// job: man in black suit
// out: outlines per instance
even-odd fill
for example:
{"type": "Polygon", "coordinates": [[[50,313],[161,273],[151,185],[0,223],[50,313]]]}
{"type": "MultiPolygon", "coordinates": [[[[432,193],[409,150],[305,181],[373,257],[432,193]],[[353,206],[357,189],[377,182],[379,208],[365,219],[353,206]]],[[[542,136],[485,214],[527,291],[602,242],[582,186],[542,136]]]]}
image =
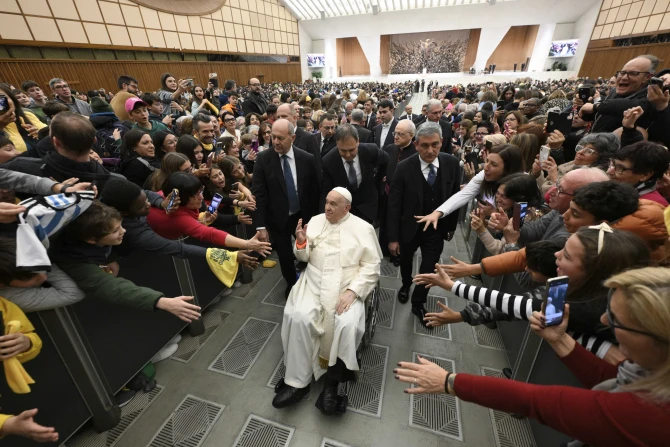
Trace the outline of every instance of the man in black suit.
{"type": "Polygon", "coordinates": [[[413,110],[412,106],[408,104],[408,105],[405,106],[405,110],[403,114],[399,117],[399,121],[404,120],[409,120],[414,121],[417,117],[418,119],[419,115],[413,114],[413,110]]]}
{"type": "Polygon", "coordinates": [[[374,137],[373,133],[364,126],[365,118],[364,112],[359,109],[354,109],[351,114],[351,123],[353,127],[355,127],[358,133],[360,143],[367,143],[374,144],[374,137]]]}
{"type": "Polygon", "coordinates": [[[359,143],[358,131],[351,125],[345,124],[338,127],[334,137],[337,148],[324,156],[323,161],[323,172],[320,211],[324,210],[326,195],[334,188],[340,186],[348,189],[352,196],[351,213],[372,224],[377,218],[378,210],[379,195],[389,156],[374,144],[359,143]]]}
{"type": "Polygon", "coordinates": [[[291,237],[294,233],[299,219],[306,223],[318,213],[320,186],[320,178],[312,155],[294,146],[295,132],[293,125],[287,120],[279,119],[272,125],[273,150],[260,151],[254,166],[253,194],[256,198],[256,211],[253,217],[262,241],[269,241],[269,232],[272,236],[273,245],[278,254],[282,274],[287,283],[285,294],[286,298],[296,281],[296,276],[291,237]]]}
{"type": "MultiPolygon", "coordinates": [[[[401,257],[401,272],[403,284],[397,296],[401,303],[407,302],[412,281],[412,265],[414,254],[417,248],[421,248],[422,261],[418,273],[428,273],[433,272],[443,250],[443,239],[449,239],[457,224],[456,212],[439,221],[436,227],[430,226],[424,231],[423,226],[418,224],[415,216],[421,216],[431,212],[442,203],[460,190],[460,168],[458,160],[450,154],[440,152],[442,145],[442,130],[437,123],[427,122],[417,131],[415,144],[418,154],[399,163],[393,177],[389,197],[387,220],[389,251],[401,257]]],[[[412,313],[418,317],[422,325],[427,326],[424,320],[426,311],[424,306],[428,292],[424,286],[416,286],[412,294],[412,313]]]]}
{"type": "MultiPolygon", "coordinates": [[[[416,130],[415,126],[412,121],[406,120],[400,120],[397,125],[394,134],[394,144],[389,145],[384,148],[384,152],[388,154],[389,159],[386,171],[386,178],[380,206],[380,211],[379,215],[380,223],[379,240],[384,256],[390,256],[390,253],[388,249],[388,237],[386,221],[386,215],[388,195],[394,174],[398,164],[416,153],[416,149],[412,140],[415,134],[416,130]]],[[[391,256],[391,262],[399,266],[399,259],[395,256],[391,256]]]]}
{"type": "Polygon", "coordinates": [[[428,104],[424,104],[421,109],[421,113],[422,114],[414,115],[413,121],[415,125],[416,125],[420,124],[424,122],[426,118],[428,104]]]}
{"type": "Polygon", "coordinates": [[[434,99],[429,99],[427,106],[427,112],[424,120],[415,121],[418,130],[425,122],[433,122],[439,124],[442,130],[443,141],[442,152],[451,153],[452,151],[452,134],[451,123],[442,119],[443,111],[443,107],[441,101],[434,99]]]}
{"type": "Polygon", "coordinates": [[[250,113],[257,113],[262,116],[266,111],[268,103],[261,89],[261,84],[259,80],[255,78],[251,78],[249,81],[249,90],[242,105],[242,109],[245,116],[250,113]]]}
{"type": "Polygon", "coordinates": [[[295,138],[293,145],[306,151],[309,143],[308,140],[311,139],[313,134],[303,129],[297,127],[298,114],[296,112],[294,107],[289,104],[281,104],[277,109],[277,119],[286,119],[295,127],[295,138]]]}
{"type": "Polygon", "coordinates": [[[322,170],[322,158],[336,146],[334,135],[337,125],[337,116],[330,114],[323,114],[320,118],[319,129],[318,133],[309,135],[309,137],[305,138],[303,144],[303,149],[314,156],[317,168],[320,174],[322,170]]]}
{"type": "Polygon", "coordinates": [[[386,146],[393,143],[393,133],[398,121],[395,119],[393,114],[394,110],[394,105],[392,101],[386,99],[379,102],[378,106],[377,115],[380,116],[382,123],[378,125],[374,128],[375,136],[375,144],[382,149],[386,146]]]}
{"type": "Polygon", "coordinates": [[[364,125],[368,130],[372,131],[376,125],[376,115],[373,110],[374,106],[374,100],[370,98],[365,101],[364,105],[365,121],[364,125]]]}

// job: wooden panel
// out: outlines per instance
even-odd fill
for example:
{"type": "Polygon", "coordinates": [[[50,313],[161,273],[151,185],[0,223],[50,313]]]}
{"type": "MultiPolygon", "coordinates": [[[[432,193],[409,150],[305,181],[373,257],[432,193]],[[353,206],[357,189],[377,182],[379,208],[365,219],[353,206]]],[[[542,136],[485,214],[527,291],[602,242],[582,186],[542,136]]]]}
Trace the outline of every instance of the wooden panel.
{"type": "Polygon", "coordinates": [[[350,38],[338,38],[336,42],[337,52],[337,60],[338,66],[337,68],[338,76],[363,75],[370,75],[370,68],[369,63],[356,37],[350,38]]]}
{"type": "Polygon", "coordinates": [[[33,79],[49,94],[48,81],[56,76],[63,78],[75,89],[85,91],[102,87],[111,92],[118,92],[117,79],[120,75],[131,75],[139,81],[140,89],[144,91],[157,91],[160,87],[160,76],[168,71],[178,78],[192,77],[196,84],[206,85],[209,73],[218,73],[220,85],[227,79],[233,79],[240,85],[246,85],[250,77],[258,77],[264,82],[301,82],[301,69],[299,63],[264,63],[211,62],[139,61],[55,60],[0,59],[3,81],[18,86],[25,80],[33,79]]]}
{"type": "Polygon", "coordinates": [[[391,35],[381,35],[380,38],[380,62],[382,74],[388,74],[390,70],[390,49],[391,35]]]}
{"type": "Polygon", "coordinates": [[[596,78],[600,76],[607,79],[620,69],[629,61],[642,54],[652,54],[658,57],[661,61],[658,67],[663,68],[667,66],[666,60],[670,62],[670,43],[663,43],[659,44],[641,45],[625,47],[599,48],[587,49],[586,53],[579,72],[579,77],[583,77],[596,78]]]}
{"type": "Polygon", "coordinates": [[[481,33],[481,29],[471,29],[469,35],[468,46],[464,60],[463,69],[464,71],[468,71],[475,63],[481,33]]]}
{"type": "Polygon", "coordinates": [[[515,62],[519,68],[521,64],[526,62],[527,57],[531,57],[537,34],[539,25],[528,25],[526,26],[514,26],[510,28],[505,36],[499,44],[488,60],[486,66],[492,64],[496,64],[496,70],[513,70],[515,62]]]}

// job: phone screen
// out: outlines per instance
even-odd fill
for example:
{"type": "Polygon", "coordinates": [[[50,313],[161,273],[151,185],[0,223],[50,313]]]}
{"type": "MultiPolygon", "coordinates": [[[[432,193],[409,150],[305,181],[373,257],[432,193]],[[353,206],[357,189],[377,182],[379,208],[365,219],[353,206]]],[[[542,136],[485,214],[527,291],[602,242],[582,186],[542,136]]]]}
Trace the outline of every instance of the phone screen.
{"type": "Polygon", "coordinates": [[[527,214],[528,206],[529,205],[525,202],[519,202],[518,204],[520,208],[519,213],[519,229],[523,227],[524,221],[527,214]]]}
{"type": "Polygon", "coordinates": [[[566,276],[550,279],[547,281],[544,311],[547,326],[559,325],[563,320],[563,317],[568,288],[568,284],[569,278],[566,276]]]}
{"type": "Polygon", "coordinates": [[[252,141],[252,145],[251,147],[254,152],[258,152],[259,148],[259,142],[258,140],[254,140],[252,141]]]}
{"type": "Polygon", "coordinates": [[[175,188],[170,194],[170,197],[166,211],[167,212],[171,211],[174,206],[174,203],[179,193],[178,189],[175,188]]]}
{"type": "Polygon", "coordinates": [[[209,168],[211,169],[213,161],[215,154],[213,151],[212,153],[210,153],[207,159],[206,164],[207,168],[209,168]]]}
{"type": "Polygon", "coordinates": [[[1,114],[5,113],[8,109],[9,108],[8,103],[8,98],[5,96],[0,96],[0,114],[1,114]]]}
{"type": "Polygon", "coordinates": [[[220,204],[222,199],[221,195],[217,193],[216,195],[215,193],[210,204],[208,207],[208,211],[213,214],[218,208],[220,204]]]}

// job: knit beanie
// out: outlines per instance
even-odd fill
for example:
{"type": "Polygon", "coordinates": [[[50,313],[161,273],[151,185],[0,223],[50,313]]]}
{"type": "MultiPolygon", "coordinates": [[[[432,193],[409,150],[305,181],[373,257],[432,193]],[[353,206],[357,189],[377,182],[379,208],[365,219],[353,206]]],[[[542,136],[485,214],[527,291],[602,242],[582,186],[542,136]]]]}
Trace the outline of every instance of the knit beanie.
{"type": "Polygon", "coordinates": [[[114,111],[110,105],[106,101],[100,97],[94,97],[91,101],[91,108],[93,113],[100,113],[109,112],[113,113],[114,111]]]}

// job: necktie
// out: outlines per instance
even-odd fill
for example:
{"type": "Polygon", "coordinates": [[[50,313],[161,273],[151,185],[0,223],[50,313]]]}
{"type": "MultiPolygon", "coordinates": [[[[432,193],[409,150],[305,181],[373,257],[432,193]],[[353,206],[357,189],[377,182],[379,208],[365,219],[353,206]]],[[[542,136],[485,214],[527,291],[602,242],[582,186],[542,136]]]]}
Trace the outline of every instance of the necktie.
{"type": "Polygon", "coordinates": [[[357,189],[358,184],[357,183],[357,177],[356,172],[354,166],[354,162],[352,159],[351,161],[347,161],[348,167],[348,180],[350,185],[353,189],[357,189]]]}
{"type": "Polygon", "coordinates": [[[436,174],[434,165],[433,164],[429,164],[428,166],[430,170],[427,177],[427,181],[430,186],[433,186],[435,182],[436,178],[436,174]]]}
{"type": "Polygon", "coordinates": [[[323,152],[324,149],[327,145],[329,141],[329,139],[327,138],[322,138],[321,152],[323,152]]]}
{"type": "Polygon", "coordinates": [[[289,210],[290,214],[295,214],[300,210],[300,206],[298,196],[296,190],[294,181],[287,155],[282,155],[284,176],[285,181],[287,189],[287,193],[289,201],[289,210]]]}

